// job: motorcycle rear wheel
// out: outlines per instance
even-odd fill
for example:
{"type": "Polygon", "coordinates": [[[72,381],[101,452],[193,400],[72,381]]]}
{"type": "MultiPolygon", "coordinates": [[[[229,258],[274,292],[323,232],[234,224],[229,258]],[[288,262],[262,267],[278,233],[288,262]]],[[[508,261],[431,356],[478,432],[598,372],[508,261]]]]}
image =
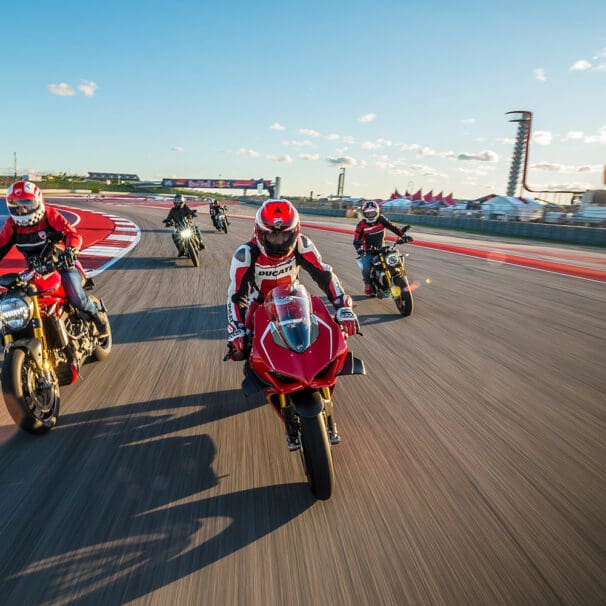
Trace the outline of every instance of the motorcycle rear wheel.
{"type": "Polygon", "coordinates": [[[197,246],[197,242],[190,240],[187,245],[188,255],[192,262],[195,267],[200,267],[200,262],[199,251],[197,246]]]}
{"type": "MultiPolygon", "coordinates": [[[[314,497],[320,500],[326,500],[331,497],[334,485],[334,470],[330,443],[328,437],[325,420],[324,413],[311,418],[299,417],[302,449],[302,456],[311,491],[314,497]]],[[[312,394],[319,398],[319,394],[312,394]]]]}
{"type": "Polygon", "coordinates": [[[0,378],[2,391],[8,412],[16,424],[26,431],[38,435],[46,433],[56,424],[59,412],[60,404],[59,386],[56,380],[50,387],[40,386],[41,372],[34,360],[23,349],[11,349],[5,357],[0,378]]]}
{"type": "Polygon", "coordinates": [[[394,299],[400,313],[402,317],[407,317],[411,315],[414,309],[414,299],[407,278],[405,277],[396,276],[394,279],[394,284],[398,286],[401,292],[400,296],[394,299]]]}

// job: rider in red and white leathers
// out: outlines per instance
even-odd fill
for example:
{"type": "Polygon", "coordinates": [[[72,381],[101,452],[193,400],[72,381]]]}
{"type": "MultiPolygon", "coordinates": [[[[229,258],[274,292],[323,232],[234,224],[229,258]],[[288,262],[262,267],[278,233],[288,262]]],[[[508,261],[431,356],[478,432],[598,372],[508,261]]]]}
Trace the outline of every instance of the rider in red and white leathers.
{"type": "Polygon", "coordinates": [[[336,310],[336,319],[348,336],[355,334],[359,327],[357,318],[351,308],[351,298],[345,294],[340,282],[329,265],[323,263],[320,254],[311,240],[301,233],[298,212],[288,200],[268,200],[259,209],[256,215],[253,239],[238,248],[232,258],[227,304],[228,326],[228,342],[234,352],[241,353],[249,345],[248,336],[252,328],[252,317],[256,308],[274,287],[284,284],[295,284],[298,280],[299,268],[303,267],[324,292],[336,310]]]}

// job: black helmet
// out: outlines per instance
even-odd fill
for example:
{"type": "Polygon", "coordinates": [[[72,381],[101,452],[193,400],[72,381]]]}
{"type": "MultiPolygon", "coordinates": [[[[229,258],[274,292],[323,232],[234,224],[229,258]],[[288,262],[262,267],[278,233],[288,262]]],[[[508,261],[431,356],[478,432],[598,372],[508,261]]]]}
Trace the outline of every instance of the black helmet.
{"type": "Polygon", "coordinates": [[[175,195],[173,199],[173,203],[175,207],[179,207],[183,206],[184,202],[184,198],[182,194],[179,193],[175,195]]]}

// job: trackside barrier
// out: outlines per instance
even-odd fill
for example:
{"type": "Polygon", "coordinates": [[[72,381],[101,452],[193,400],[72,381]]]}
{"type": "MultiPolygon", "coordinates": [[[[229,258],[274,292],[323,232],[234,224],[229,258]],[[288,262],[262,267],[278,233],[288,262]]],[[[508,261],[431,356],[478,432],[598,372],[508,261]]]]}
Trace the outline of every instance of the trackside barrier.
{"type": "MultiPolygon", "coordinates": [[[[493,221],[484,219],[473,219],[461,217],[445,217],[396,213],[385,211],[384,215],[392,221],[415,225],[420,225],[497,235],[524,237],[543,240],[606,247],[606,228],[584,227],[537,223],[493,221]]],[[[346,216],[346,210],[297,207],[300,214],[342,217],[346,216]]]]}

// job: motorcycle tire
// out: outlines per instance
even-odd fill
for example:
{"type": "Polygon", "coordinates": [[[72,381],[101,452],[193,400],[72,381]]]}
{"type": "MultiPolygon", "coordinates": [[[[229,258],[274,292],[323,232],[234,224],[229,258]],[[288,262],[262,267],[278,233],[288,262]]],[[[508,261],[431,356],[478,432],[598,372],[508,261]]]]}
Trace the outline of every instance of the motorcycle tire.
{"type": "Polygon", "coordinates": [[[222,229],[225,234],[229,233],[228,232],[227,223],[225,222],[223,222],[222,229]]]}
{"type": "Polygon", "coordinates": [[[200,259],[198,247],[198,243],[190,240],[187,246],[188,255],[192,262],[195,268],[200,266],[200,259]]]}
{"type": "MultiPolygon", "coordinates": [[[[105,321],[107,329],[107,335],[101,339],[98,346],[93,351],[91,358],[94,361],[103,361],[107,359],[110,354],[112,347],[112,334],[110,322],[106,311],[102,311],[98,313],[105,321]]],[[[89,296],[99,308],[103,308],[98,298],[94,296],[89,296]]]]}
{"type": "MultiPolygon", "coordinates": [[[[317,500],[326,500],[331,497],[334,485],[334,470],[330,443],[328,437],[324,413],[320,413],[313,418],[299,417],[300,425],[302,452],[302,456],[308,481],[313,495],[317,500]]],[[[319,394],[312,394],[319,398],[319,394]]]]}
{"type": "Polygon", "coordinates": [[[394,284],[400,288],[401,295],[394,299],[397,307],[402,317],[407,317],[411,315],[414,309],[414,299],[407,278],[398,276],[394,278],[394,284]]]}
{"type": "Polygon", "coordinates": [[[5,403],[9,413],[15,423],[24,430],[30,433],[40,435],[46,433],[55,426],[59,414],[60,402],[59,386],[56,380],[50,387],[39,387],[40,371],[36,363],[27,352],[22,349],[16,348],[9,351],[5,357],[0,378],[5,403]]]}

